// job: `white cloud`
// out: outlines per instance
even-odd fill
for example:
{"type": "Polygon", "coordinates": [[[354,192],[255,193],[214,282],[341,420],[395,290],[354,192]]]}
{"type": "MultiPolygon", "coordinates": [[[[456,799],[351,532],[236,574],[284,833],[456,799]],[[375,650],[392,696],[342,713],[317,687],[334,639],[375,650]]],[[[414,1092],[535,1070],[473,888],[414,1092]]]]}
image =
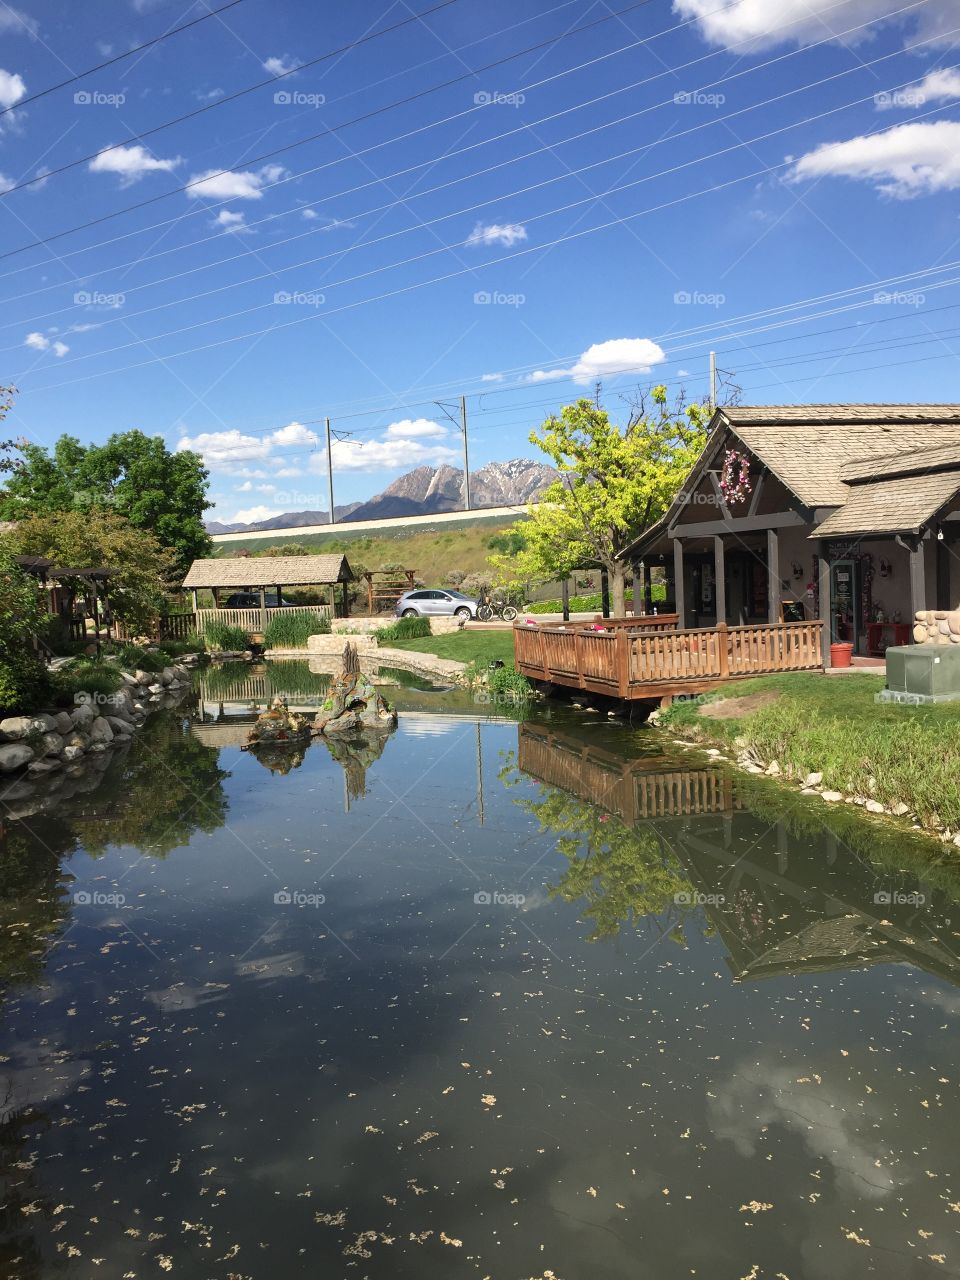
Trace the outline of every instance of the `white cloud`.
{"type": "Polygon", "coordinates": [[[38,24],[35,19],[4,3],[0,8],[0,34],[27,34],[34,39],[38,33],[38,24]]]}
{"type": "Polygon", "coordinates": [[[402,420],[391,424],[386,428],[385,436],[389,439],[408,439],[434,437],[445,437],[448,433],[446,428],[433,421],[420,418],[416,420],[402,420]]]}
{"type": "Polygon", "coordinates": [[[520,223],[498,224],[487,224],[477,223],[472,232],[465,242],[468,246],[502,245],[508,247],[527,239],[527,232],[525,227],[520,223]]]}
{"type": "Polygon", "coordinates": [[[279,180],[286,172],[281,165],[268,165],[258,171],[227,172],[220,170],[209,170],[193,176],[186,191],[188,198],[225,199],[261,199],[263,194],[262,188],[279,180]]]}
{"type": "Polygon", "coordinates": [[[884,194],[901,200],[960,187],[960,122],[941,121],[934,123],[908,123],[871,136],[858,136],[843,142],[822,145],[796,161],[789,175],[795,181],[829,176],[842,177],[869,182],[884,194]]]}
{"type": "Polygon", "coordinates": [[[42,333],[37,331],[29,332],[24,341],[24,345],[33,350],[40,352],[52,350],[57,358],[62,358],[70,349],[68,345],[59,340],[53,341],[42,333]]]}
{"type": "Polygon", "coordinates": [[[296,70],[300,65],[300,61],[286,54],[268,57],[262,64],[265,70],[272,76],[280,76],[287,75],[296,70]]]}
{"type": "Polygon", "coordinates": [[[665,353],[657,343],[645,338],[622,338],[594,344],[583,353],[572,367],[565,369],[541,370],[530,374],[527,380],[534,383],[571,378],[579,385],[586,385],[599,378],[620,373],[648,373],[654,365],[661,363],[666,359],[665,353]]]}
{"type": "Polygon", "coordinates": [[[6,109],[14,106],[25,96],[27,91],[25,83],[20,75],[16,73],[12,73],[0,68],[0,108],[6,109]]]}
{"type": "Polygon", "coordinates": [[[954,100],[960,98],[960,72],[952,68],[933,70],[920,81],[903,89],[875,94],[875,102],[878,109],[883,110],[918,107],[933,102],[954,100]]]}
{"type": "Polygon", "coordinates": [[[237,487],[237,492],[251,492],[253,489],[252,481],[248,480],[237,487]]]}
{"type": "MultiPolygon", "coordinates": [[[[313,448],[319,439],[316,434],[298,422],[293,423],[261,436],[245,434],[236,429],[199,434],[193,437],[185,435],[178,441],[177,451],[191,450],[201,454],[207,466],[212,469],[227,470],[230,474],[265,479],[272,473],[262,470],[252,469],[242,464],[268,459],[276,448],[289,448],[293,446],[313,448]]],[[[243,485],[241,491],[253,486],[243,485]]]]}
{"type": "Polygon", "coordinates": [[[116,147],[98,154],[89,164],[89,171],[97,173],[114,173],[120,175],[123,187],[138,181],[145,173],[157,171],[172,172],[182,161],[181,157],[162,159],[155,156],[140,144],[127,147],[116,147]]]}
{"type": "Polygon", "coordinates": [[[853,43],[874,38],[878,28],[886,23],[908,27],[907,45],[913,40],[932,40],[946,45],[958,43],[957,35],[951,29],[956,27],[956,0],[927,0],[925,5],[900,14],[892,14],[889,0],[816,0],[744,0],[720,7],[715,0],[674,0],[674,11],[684,18],[695,19],[702,35],[712,43],[728,47],[749,45],[755,48],[765,48],[784,43],[806,44],[828,39],[831,35],[868,22],[871,26],[849,37],[836,36],[837,43],[853,43]]]}
{"type": "Polygon", "coordinates": [[[495,373],[489,373],[481,375],[481,382],[500,382],[504,380],[504,374],[497,372],[495,373]]]}
{"type": "Polygon", "coordinates": [[[226,523],[242,523],[246,524],[260,522],[283,514],[282,510],[262,505],[236,511],[226,523]]]}
{"type": "Polygon", "coordinates": [[[242,212],[234,212],[227,210],[221,210],[213,221],[211,225],[224,231],[236,234],[251,234],[253,229],[246,224],[246,215],[242,212]]]}
{"type": "MultiPolygon", "coordinates": [[[[456,451],[439,443],[424,444],[412,439],[386,439],[382,440],[334,440],[332,448],[334,469],[338,471],[373,472],[400,469],[407,469],[426,464],[455,463],[460,456],[456,451]]],[[[326,470],[325,451],[314,456],[310,461],[315,470],[326,470]]]]}

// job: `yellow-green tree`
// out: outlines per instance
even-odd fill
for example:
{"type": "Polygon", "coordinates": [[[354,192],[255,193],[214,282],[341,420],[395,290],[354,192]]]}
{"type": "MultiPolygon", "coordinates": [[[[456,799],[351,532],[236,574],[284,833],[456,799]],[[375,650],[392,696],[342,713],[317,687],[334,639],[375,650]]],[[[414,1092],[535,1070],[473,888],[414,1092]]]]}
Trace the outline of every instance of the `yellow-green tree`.
{"type": "Polygon", "coordinates": [[[580,565],[598,564],[609,573],[613,615],[624,616],[627,564],[618,557],[628,544],[663,514],[705,445],[709,413],[702,404],[668,403],[666,388],[658,385],[621,428],[590,400],[580,399],[530,433],[529,440],[549,456],[561,475],[530,507],[523,529],[527,545],[514,554],[491,557],[499,573],[513,583],[536,577],[564,578],[580,565]]]}

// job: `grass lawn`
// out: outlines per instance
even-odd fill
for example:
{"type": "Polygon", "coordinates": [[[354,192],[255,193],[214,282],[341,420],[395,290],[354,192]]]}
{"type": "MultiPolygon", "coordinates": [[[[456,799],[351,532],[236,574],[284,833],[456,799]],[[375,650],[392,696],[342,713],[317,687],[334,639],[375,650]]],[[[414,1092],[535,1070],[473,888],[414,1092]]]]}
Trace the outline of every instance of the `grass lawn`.
{"type": "Polygon", "coordinates": [[[874,695],[885,685],[882,677],[866,675],[831,677],[801,673],[745,680],[702,703],[675,703],[661,721],[701,740],[723,745],[751,745],[763,761],[777,761],[786,775],[798,780],[813,771],[823,772],[823,788],[874,798],[887,805],[905,802],[926,827],[939,822],[954,831],[960,830],[960,703],[926,707],[899,707],[875,704],[874,695]]]}
{"type": "Polygon", "coordinates": [[[445,635],[411,639],[398,642],[391,646],[400,649],[428,653],[441,657],[469,663],[473,661],[486,665],[499,658],[511,669],[514,665],[513,630],[472,630],[468,626],[461,631],[445,635]]]}

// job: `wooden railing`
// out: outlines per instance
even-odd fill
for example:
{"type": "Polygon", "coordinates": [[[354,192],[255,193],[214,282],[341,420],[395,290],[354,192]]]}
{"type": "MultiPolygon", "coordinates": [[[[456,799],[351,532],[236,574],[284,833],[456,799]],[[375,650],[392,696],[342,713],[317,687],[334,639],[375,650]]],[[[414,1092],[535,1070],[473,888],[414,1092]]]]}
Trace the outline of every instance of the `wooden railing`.
{"type": "Polygon", "coordinates": [[[822,668],[822,623],[806,622],[677,630],[620,626],[603,632],[577,627],[515,625],[514,634],[517,667],[530,678],[567,685],[622,698],[657,695],[657,685],[670,685],[680,692],[685,684],[716,687],[728,679],[757,674],[822,668]]]}
{"type": "MultiPolygon", "coordinates": [[[[202,631],[207,620],[215,620],[241,628],[248,632],[258,632],[262,630],[263,617],[260,607],[252,608],[201,608],[197,611],[196,620],[197,630],[202,631]]],[[[267,626],[273,617],[279,614],[286,616],[304,616],[333,618],[333,608],[329,605],[308,605],[306,606],[268,607],[264,610],[267,626]]]]}

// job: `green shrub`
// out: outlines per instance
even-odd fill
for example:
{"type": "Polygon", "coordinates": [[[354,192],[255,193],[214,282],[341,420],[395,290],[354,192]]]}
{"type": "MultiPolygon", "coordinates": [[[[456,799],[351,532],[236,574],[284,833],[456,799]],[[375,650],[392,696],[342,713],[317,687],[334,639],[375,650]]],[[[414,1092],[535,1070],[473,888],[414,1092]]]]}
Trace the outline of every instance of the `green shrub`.
{"type": "Polygon", "coordinates": [[[519,701],[525,700],[532,696],[533,687],[527,678],[520,672],[507,666],[490,670],[487,677],[487,688],[493,694],[503,696],[519,701]]]}
{"type": "Polygon", "coordinates": [[[250,647],[250,640],[244,628],[228,624],[218,619],[208,619],[205,624],[204,631],[204,641],[208,650],[243,651],[250,647]]]}
{"type": "MultiPolygon", "coordinates": [[[[569,607],[571,612],[600,612],[602,608],[602,594],[597,592],[589,595],[570,596],[569,607]]],[[[541,601],[525,606],[526,613],[534,614],[562,612],[562,601],[559,599],[541,601]]],[[[651,596],[654,605],[662,604],[666,597],[666,587],[662,584],[651,584],[651,596]]],[[[632,605],[633,597],[632,588],[625,592],[625,602],[632,605]]]]}
{"type": "Polygon", "coordinates": [[[92,658],[75,660],[55,673],[51,678],[53,702],[61,706],[73,706],[78,695],[84,693],[106,697],[117,692],[123,683],[119,665],[92,658]]]}
{"type": "Polygon", "coordinates": [[[198,632],[193,630],[186,637],[179,639],[169,639],[160,641],[157,646],[160,651],[169,658],[177,658],[190,653],[197,653],[203,649],[203,641],[198,632]]]}
{"type": "Polygon", "coordinates": [[[304,648],[310,635],[330,634],[331,626],[329,619],[325,616],[290,613],[276,613],[268,624],[264,638],[265,648],[304,648]]]}
{"type": "Polygon", "coordinates": [[[400,618],[395,622],[379,628],[375,633],[378,643],[382,645],[389,645],[398,641],[420,638],[431,635],[431,626],[428,618],[416,617],[400,618]]]}
{"type": "Polygon", "coordinates": [[[130,644],[122,644],[115,651],[119,664],[123,669],[131,671],[139,669],[152,673],[160,673],[168,663],[164,655],[157,653],[152,653],[136,645],[130,644]]]}
{"type": "Polygon", "coordinates": [[[49,675],[42,661],[30,650],[24,648],[7,652],[0,663],[0,712],[4,715],[34,710],[49,698],[51,692],[49,675]]]}

